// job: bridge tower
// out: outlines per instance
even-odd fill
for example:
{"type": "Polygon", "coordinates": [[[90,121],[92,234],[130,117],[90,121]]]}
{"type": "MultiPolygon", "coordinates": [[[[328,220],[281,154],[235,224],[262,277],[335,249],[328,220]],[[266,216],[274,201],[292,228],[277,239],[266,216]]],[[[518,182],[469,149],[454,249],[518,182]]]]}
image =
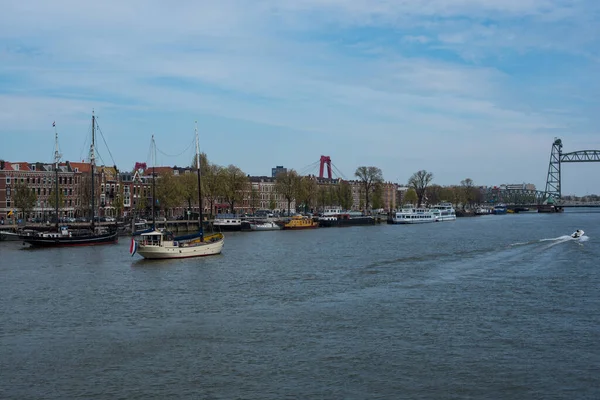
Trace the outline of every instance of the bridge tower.
{"type": "Polygon", "coordinates": [[[329,179],[333,179],[332,178],[331,159],[330,156],[323,156],[323,154],[320,158],[320,163],[319,178],[323,178],[324,168],[325,163],[327,165],[327,169],[328,177],[329,179]]]}
{"type": "Polygon", "coordinates": [[[547,197],[552,197],[558,201],[561,197],[561,167],[562,145],[562,140],[557,138],[553,143],[552,148],[548,170],[546,186],[545,191],[547,197]]]}

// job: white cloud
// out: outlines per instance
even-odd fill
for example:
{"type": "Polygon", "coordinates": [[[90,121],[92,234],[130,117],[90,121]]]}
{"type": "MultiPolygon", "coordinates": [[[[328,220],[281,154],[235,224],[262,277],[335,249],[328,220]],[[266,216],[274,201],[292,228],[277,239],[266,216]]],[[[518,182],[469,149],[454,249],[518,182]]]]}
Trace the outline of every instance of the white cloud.
{"type": "MultiPolygon", "coordinates": [[[[0,133],[38,129],[58,118],[83,124],[92,108],[102,109],[106,115],[118,114],[130,135],[149,135],[144,120],[184,118],[195,119],[198,113],[221,119],[213,127],[227,131],[232,139],[246,140],[232,127],[253,123],[252,135],[260,135],[260,127],[279,130],[298,150],[316,152],[305,157],[289,156],[289,161],[308,164],[322,152],[341,147],[339,164],[351,169],[358,163],[378,164],[379,160],[389,160],[383,171],[399,168],[412,169],[412,163],[403,161],[405,150],[434,169],[445,169],[440,160],[467,171],[471,166],[460,161],[491,146],[496,150],[485,158],[501,158],[508,153],[515,154],[515,165],[506,165],[518,174],[530,160],[522,156],[533,153],[547,158],[548,149],[539,143],[575,129],[590,136],[595,116],[556,98],[547,81],[536,84],[515,77],[510,68],[503,70],[488,58],[502,59],[507,51],[551,50],[575,54],[590,54],[598,49],[597,40],[590,44],[590,24],[584,5],[597,9],[594,2],[566,4],[557,0],[457,1],[379,1],[355,0],[259,1],[230,0],[216,3],[185,1],[172,5],[160,2],[105,2],[85,4],[76,1],[9,3],[6,8],[8,17],[0,25],[0,78],[7,76],[0,98],[0,133]],[[321,138],[319,148],[294,140],[299,134],[321,138]],[[517,25],[516,20],[528,19],[527,25],[517,25]],[[458,61],[452,53],[472,62],[458,61]],[[577,29],[565,34],[565,26],[577,29]]],[[[277,161],[253,160],[241,151],[215,149],[216,160],[235,155],[250,173],[260,162],[262,170],[277,161]]],[[[583,96],[596,106],[595,98],[579,84],[561,89],[560,97],[583,96]]],[[[588,88],[598,85],[592,68],[581,71],[588,88]]],[[[489,169],[483,179],[496,180],[505,172],[489,169]]],[[[131,162],[131,154],[122,151],[122,162],[131,162]]]]}

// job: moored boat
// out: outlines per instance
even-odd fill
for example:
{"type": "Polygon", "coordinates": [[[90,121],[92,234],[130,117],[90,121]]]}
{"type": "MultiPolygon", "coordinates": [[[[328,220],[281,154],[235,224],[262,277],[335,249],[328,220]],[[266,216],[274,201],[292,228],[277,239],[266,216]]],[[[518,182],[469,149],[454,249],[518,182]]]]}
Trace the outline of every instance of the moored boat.
{"type": "Polygon", "coordinates": [[[279,230],[282,228],[274,222],[272,221],[267,221],[259,222],[257,221],[255,222],[250,223],[250,229],[253,231],[264,231],[279,230]]]}
{"type": "Polygon", "coordinates": [[[396,224],[412,224],[429,223],[436,222],[440,212],[439,210],[433,210],[425,208],[417,208],[410,206],[406,206],[398,212],[394,213],[387,223],[396,224]]]}
{"type": "MultiPolygon", "coordinates": [[[[89,228],[71,231],[68,227],[59,227],[59,180],[58,176],[59,164],[61,156],[59,152],[58,143],[58,135],[55,129],[55,151],[54,155],[55,171],[55,209],[56,221],[55,230],[30,233],[24,233],[19,235],[19,239],[33,247],[53,247],[76,246],[87,246],[107,244],[115,244],[118,240],[118,231],[116,223],[108,227],[96,227],[94,222],[95,218],[91,218],[91,224],[89,228]]],[[[94,114],[92,112],[92,137],[90,149],[91,196],[91,205],[92,215],[95,215],[95,196],[94,183],[95,153],[95,136],[96,122],[94,114]]]]}
{"type": "Polygon", "coordinates": [[[371,216],[360,215],[358,216],[353,216],[348,213],[342,213],[337,215],[331,216],[327,216],[319,217],[318,222],[320,227],[342,227],[346,226],[367,225],[375,225],[375,219],[371,216]]]}
{"type": "Polygon", "coordinates": [[[319,223],[311,218],[304,216],[293,216],[288,222],[284,224],[282,229],[287,230],[313,229],[318,227],[319,223]]]}
{"type": "Polygon", "coordinates": [[[456,220],[456,213],[451,203],[447,203],[445,202],[431,207],[432,210],[439,210],[439,215],[437,216],[437,220],[440,221],[452,221],[456,220]]]}
{"type": "Polygon", "coordinates": [[[213,222],[213,226],[216,231],[242,231],[243,223],[241,219],[236,217],[232,214],[221,214],[216,216],[213,222]]]}
{"type": "Polygon", "coordinates": [[[507,209],[506,205],[502,204],[498,204],[493,207],[493,214],[498,215],[502,215],[507,213],[507,209]]]}

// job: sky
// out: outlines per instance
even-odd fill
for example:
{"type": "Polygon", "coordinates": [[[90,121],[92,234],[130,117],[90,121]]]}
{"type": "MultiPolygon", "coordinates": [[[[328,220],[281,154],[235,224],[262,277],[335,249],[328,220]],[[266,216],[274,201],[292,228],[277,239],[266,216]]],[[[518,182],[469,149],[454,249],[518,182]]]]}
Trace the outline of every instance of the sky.
{"type": "MultiPolygon", "coordinates": [[[[101,163],[116,164],[122,170],[131,170],[136,161],[152,163],[150,144],[155,135],[157,165],[188,165],[193,157],[194,126],[197,121],[201,149],[214,164],[236,165],[249,175],[268,175],[276,164],[317,175],[320,155],[330,155],[338,176],[351,180],[358,165],[381,167],[385,181],[405,183],[414,172],[424,169],[433,173],[435,184],[450,185],[470,177],[478,186],[528,182],[544,190],[553,138],[561,137],[565,152],[600,148],[600,2],[593,0],[278,0],[161,1],[145,0],[86,2],[72,0],[40,1],[4,0],[0,20],[0,160],[52,161],[55,121],[63,160],[85,160],[90,140],[92,110],[98,118],[101,163]]],[[[600,163],[563,164],[563,195],[600,193],[600,163]]]]}

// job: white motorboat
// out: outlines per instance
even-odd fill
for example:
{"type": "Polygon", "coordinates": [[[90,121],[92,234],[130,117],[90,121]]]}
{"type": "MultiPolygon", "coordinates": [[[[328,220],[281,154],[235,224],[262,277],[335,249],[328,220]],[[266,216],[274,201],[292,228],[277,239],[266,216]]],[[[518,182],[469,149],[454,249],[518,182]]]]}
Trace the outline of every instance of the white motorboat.
{"type": "Polygon", "coordinates": [[[264,221],[266,222],[262,222],[250,223],[250,229],[253,231],[262,231],[279,230],[281,229],[279,225],[272,221],[264,221]]]}
{"type": "Polygon", "coordinates": [[[584,231],[579,229],[575,231],[571,236],[573,238],[579,238],[584,235],[584,231]]]}

